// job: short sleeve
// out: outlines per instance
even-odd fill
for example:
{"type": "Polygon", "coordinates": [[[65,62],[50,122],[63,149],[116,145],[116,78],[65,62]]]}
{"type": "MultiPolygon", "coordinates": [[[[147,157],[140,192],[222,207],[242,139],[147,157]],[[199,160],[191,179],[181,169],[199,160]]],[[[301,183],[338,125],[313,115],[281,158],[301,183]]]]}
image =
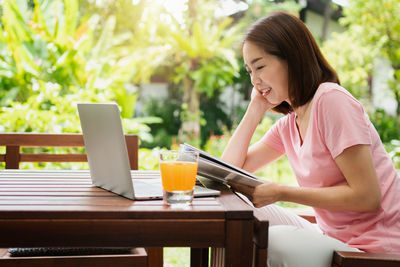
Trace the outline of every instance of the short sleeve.
{"type": "Polygon", "coordinates": [[[282,129],[284,122],[285,119],[287,119],[287,115],[286,117],[281,118],[273,125],[272,126],[263,137],[261,140],[263,143],[282,153],[285,153],[285,150],[284,145],[282,141],[282,137],[280,133],[282,129]]]}
{"type": "Polygon", "coordinates": [[[369,128],[369,121],[365,113],[361,104],[353,97],[344,91],[334,89],[322,93],[317,102],[316,108],[317,108],[316,114],[317,118],[318,128],[325,143],[333,158],[335,158],[342,153],[345,149],[358,144],[372,144],[369,128]]]}

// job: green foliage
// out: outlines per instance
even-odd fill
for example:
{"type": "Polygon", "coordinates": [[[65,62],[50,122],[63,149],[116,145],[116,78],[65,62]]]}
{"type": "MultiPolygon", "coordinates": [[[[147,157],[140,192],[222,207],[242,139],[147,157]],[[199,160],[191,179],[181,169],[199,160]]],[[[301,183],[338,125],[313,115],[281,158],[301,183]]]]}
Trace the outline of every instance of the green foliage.
{"type": "Polygon", "coordinates": [[[204,151],[205,151],[219,158],[220,158],[232,135],[232,133],[228,131],[224,131],[223,135],[211,135],[204,147],[204,151]]]}
{"type": "Polygon", "coordinates": [[[170,99],[167,101],[161,101],[158,99],[152,98],[143,103],[145,112],[144,115],[147,116],[153,116],[157,117],[161,119],[160,123],[150,124],[151,132],[153,138],[151,142],[143,142],[140,146],[149,148],[156,147],[165,147],[170,148],[173,143],[173,136],[177,135],[181,124],[180,115],[180,110],[181,104],[178,100],[174,99],[170,99]]]}
{"type": "Polygon", "coordinates": [[[183,15],[183,20],[177,20],[173,15],[166,12],[162,13],[171,21],[168,25],[159,24],[159,33],[164,39],[162,41],[167,43],[165,57],[166,58],[164,67],[169,70],[167,74],[169,80],[177,85],[180,90],[184,92],[182,100],[186,109],[181,111],[181,121],[182,123],[179,138],[185,138],[189,137],[193,142],[199,139],[199,125],[202,121],[199,108],[200,94],[207,95],[207,98],[212,98],[215,94],[228,85],[233,83],[233,79],[237,74],[239,68],[233,47],[234,47],[238,40],[240,35],[238,33],[239,28],[238,24],[233,24],[233,19],[228,17],[218,19],[215,15],[215,7],[218,3],[214,0],[204,1],[195,1],[191,0],[187,2],[187,10],[183,15]]]}
{"type": "MultiPolygon", "coordinates": [[[[158,99],[150,99],[143,103],[145,112],[141,115],[158,117],[163,121],[160,123],[150,125],[151,133],[153,136],[152,142],[142,142],[141,147],[145,147],[149,148],[154,147],[165,147],[169,148],[177,142],[176,138],[182,122],[182,110],[185,110],[185,104],[181,103],[180,99],[169,98],[168,101],[161,101],[158,99]]],[[[225,103],[219,99],[219,94],[215,95],[213,98],[209,99],[203,94],[201,98],[200,107],[202,113],[201,130],[201,136],[200,145],[202,148],[211,136],[219,135],[223,134],[225,128],[230,129],[232,125],[232,118],[227,115],[224,108],[225,103]]]]}
{"type": "Polygon", "coordinates": [[[398,15],[400,11],[400,0],[388,0],[376,1],[372,0],[364,1],[350,0],[348,7],[344,8],[344,13],[345,17],[341,22],[348,26],[348,32],[354,39],[359,41],[364,47],[369,47],[371,51],[379,51],[379,55],[384,57],[389,60],[394,71],[393,82],[389,83],[389,87],[393,92],[398,105],[397,111],[397,115],[400,115],[400,42],[400,18],[398,15]]]}
{"type": "Polygon", "coordinates": [[[206,60],[201,60],[199,68],[191,72],[187,73],[194,82],[194,87],[198,89],[201,93],[203,93],[209,98],[214,97],[215,92],[219,91],[229,85],[233,84],[233,78],[239,74],[237,73],[238,67],[235,59],[235,65],[227,65],[227,61],[220,58],[215,58],[213,63],[206,60]]]}
{"type": "Polygon", "coordinates": [[[370,119],[373,124],[378,132],[381,139],[383,143],[389,143],[393,140],[399,139],[400,137],[400,122],[398,118],[390,115],[385,112],[386,111],[382,109],[378,109],[374,111],[375,112],[369,114],[370,119]]]}
{"type": "MultiPolygon", "coordinates": [[[[136,88],[127,84],[132,80],[146,80],[150,72],[139,72],[135,66],[138,62],[136,55],[144,52],[125,44],[132,36],[128,34],[114,34],[116,27],[116,16],[109,16],[102,20],[96,15],[84,15],[79,19],[78,0],[62,1],[58,0],[50,1],[35,0],[33,6],[26,5],[25,1],[5,0],[2,6],[3,15],[0,30],[0,116],[1,123],[0,132],[45,132],[56,133],[81,131],[76,109],[76,102],[117,102],[121,108],[125,133],[137,133],[142,141],[151,142],[152,137],[149,133],[150,129],[146,124],[161,122],[157,118],[132,118],[137,95],[136,88]],[[102,27],[97,28],[101,21],[102,27]]],[[[87,163],[56,163],[22,163],[20,168],[87,169],[87,163]]],[[[77,149],[45,149],[35,149],[36,152],[67,153],[85,152],[77,149]]],[[[149,162],[159,162],[152,159],[148,162],[140,161],[142,168],[155,169],[149,162]]],[[[26,148],[23,152],[31,152],[32,148],[26,148]]]]}
{"type": "MultiPolygon", "coordinates": [[[[400,0],[385,0],[377,2],[372,0],[364,1],[357,1],[351,0],[348,7],[343,8],[345,17],[339,21],[348,28],[345,32],[338,34],[334,34],[330,40],[326,41],[323,45],[323,50],[328,60],[337,71],[343,86],[350,91],[357,99],[370,101],[371,97],[370,93],[369,82],[372,76],[374,58],[379,57],[384,57],[389,60],[394,72],[393,79],[388,84],[393,93],[398,104],[397,116],[400,114],[400,31],[400,20],[397,14],[400,9],[400,0]]],[[[392,139],[398,139],[400,129],[398,118],[392,117],[387,114],[382,110],[377,110],[369,113],[371,120],[378,131],[381,138],[384,143],[389,144],[392,139]]],[[[387,147],[391,149],[392,145],[387,147]]]]}
{"type": "MultiPolygon", "coordinates": [[[[131,0],[105,0],[101,1],[87,0],[79,0],[80,7],[79,9],[82,14],[97,14],[101,17],[115,16],[116,20],[116,27],[115,32],[118,33],[130,32],[134,34],[138,32],[138,24],[142,22],[144,12],[150,1],[144,0],[133,1],[131,0]]],[[[98,27],[100,29],[104,27],[105,21],[100,21],[98,27]]]]}
{"type": "Polygon", "coordinates": [[[324,42],[322,48],[323,53],[329,62],[338,73],[341,84],[357,98],[370,98],[369,91],[370,90],[368,82],[372,74],[373,64],[373,59],[378,53],[377,49],[372,46],[366,46],[350,31],[346,31],[342,33],[333,33],[330,39],[324,42]]]}
{"type": "Polygon", "coordinates": [[[12,132],[78,132],[80,128],[76,110],[76,102],[108,102],[115,101],[120,105],[126,131],[130,133],[136,133],[145,139],[150,140],[148,133],[149,129],[142,121],[131,119],[136,99],[136,91],[126,85],[134,75],[136,61],[132,59],[140,52],[123,46],[124,42],[131,36],[114,34],[116,23],[115,16],[110,16],[104,20],[104,26],[95,39],[95,29],[100,20],[97,15],[89,16],[83,16],[81,20],[78,19],[78,0],[65,1],[57,0],[53,1],[35,0],[33,10],[22,1],[4,0],[3,5],[2,25],[0,29],[0,90],[1,102],[0,117],[2,121],[1,130],[12,132]]]}
{"type": "Polygon", "coordinates": [[[277,11],[284,11],[292,14],[298,16],[301,7],[296,1],[292,0],[288,0],[280,2],[271,1],[257,0],[251,0],[248,9],[243,20],[246,21],[246,25],[248,26],[257,20],[267,15],[272,12],[277,11]]]}
{"type": "MultiPolygon", "coordinates": [[[[232,135],[232,132],[227,130],[228,129],[224,129],[222,135],[212,135],[209,139],[204,148],[204,150],[209,152],[214,155],[214,156],[219,157],[222,155],[223,151],[228,143],[228,142],[232,135]]],[[[269,115],[265,115],[259,125],[257,127],[255,131],[251,140],[250,145],[253,144],[262,138],[262,137],[272,125],[274,121],[273,117],[269,115]]]]}
{"type": "Polygon", "coordinates": [[[162,250],[164,250],[164,266],[167,267],[178,267],[189,266],[190,260],[190,248],[184,247],[186,248],[172,247],[166,247],[162,250]]]}
{"type": "Polygon", "coordinates": [[[397,139],[394,139],[389,142],[384,144],[385,146],[386,152],[387,150],[393,162],[396,169],[399,170],[400,170],[400,139],[399,141],[397,136],[397,139]]]}
{"type": "Polygon", "coordinates": [[[204,146],[207,141],[210,137],[222,135],[224,133],[224,129],[230,129],[232,125],[231,119],[225,112],[223,108],[225,104],[224,102],[215,97],[207,101],[201,101],[200,106],[201,111],[202,110],[203,114],[203,118],[205,122],[202,126],[201,133],[201,142],[200,146],[204,146]]]}
{"type": "Polygon", "coordinates": [[[159,148],[149,149],[145,148],[141,148],[140,150],[139,148],[139,170],[159,170],[159,153],[160,149],[159,148]]]}

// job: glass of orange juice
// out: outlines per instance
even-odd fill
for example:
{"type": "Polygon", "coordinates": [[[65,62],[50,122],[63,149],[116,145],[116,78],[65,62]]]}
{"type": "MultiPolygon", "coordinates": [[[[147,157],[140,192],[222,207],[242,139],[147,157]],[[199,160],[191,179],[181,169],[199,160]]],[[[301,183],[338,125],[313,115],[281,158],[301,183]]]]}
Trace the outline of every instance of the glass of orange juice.
{"type": "Polygon", "coordinates": [[[163,189],[164,202],[169,205],[176,206],[187,206],[191,204],[193,199],[193,192],[196,181],[196,177],[198,166],[199,153],[195,151],[168,150],[160,152],[160,157],[159,162],[162,181],[163,189]]]}

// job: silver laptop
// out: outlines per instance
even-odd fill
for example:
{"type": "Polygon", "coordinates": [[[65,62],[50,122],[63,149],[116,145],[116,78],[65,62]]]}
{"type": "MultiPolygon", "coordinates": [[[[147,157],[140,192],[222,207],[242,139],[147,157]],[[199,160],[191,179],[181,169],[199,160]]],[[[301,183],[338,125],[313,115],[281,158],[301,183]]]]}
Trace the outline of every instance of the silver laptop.
{"type": "MultiPolygon", "coordinates": [[[[163,194],[161,181],[159,172],[147,172],[131,171],[126,144],[121,121],[118,105],[114,103],[78,103],[78,109],[90,171],[91,178],[94,185],[105,189],[130,199],[140,200],[157,199],[161,199],[163,194]],[[138,179],[140,178],[160,178],[158,179],[138,179]]],[[[194,196],[215,196],[220,194],[219,191],[197,186],[195,186],[194,196]]]]}

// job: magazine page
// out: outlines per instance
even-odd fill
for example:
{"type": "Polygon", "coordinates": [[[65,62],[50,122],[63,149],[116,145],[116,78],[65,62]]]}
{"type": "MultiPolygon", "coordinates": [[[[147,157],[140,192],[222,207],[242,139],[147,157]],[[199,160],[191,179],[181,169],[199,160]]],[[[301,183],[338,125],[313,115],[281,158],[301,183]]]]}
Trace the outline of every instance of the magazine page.
{"type": "Polygon", "coordinates": [[[225,183],[232,181],[254,187],[262,183],[260,179],[254,175],[242,169],[225,162],[199,149],[185,143],[180,147],[185,150],[194,150],[199,152],[199,158],[198,175],[220,182],[225,183]]]}

